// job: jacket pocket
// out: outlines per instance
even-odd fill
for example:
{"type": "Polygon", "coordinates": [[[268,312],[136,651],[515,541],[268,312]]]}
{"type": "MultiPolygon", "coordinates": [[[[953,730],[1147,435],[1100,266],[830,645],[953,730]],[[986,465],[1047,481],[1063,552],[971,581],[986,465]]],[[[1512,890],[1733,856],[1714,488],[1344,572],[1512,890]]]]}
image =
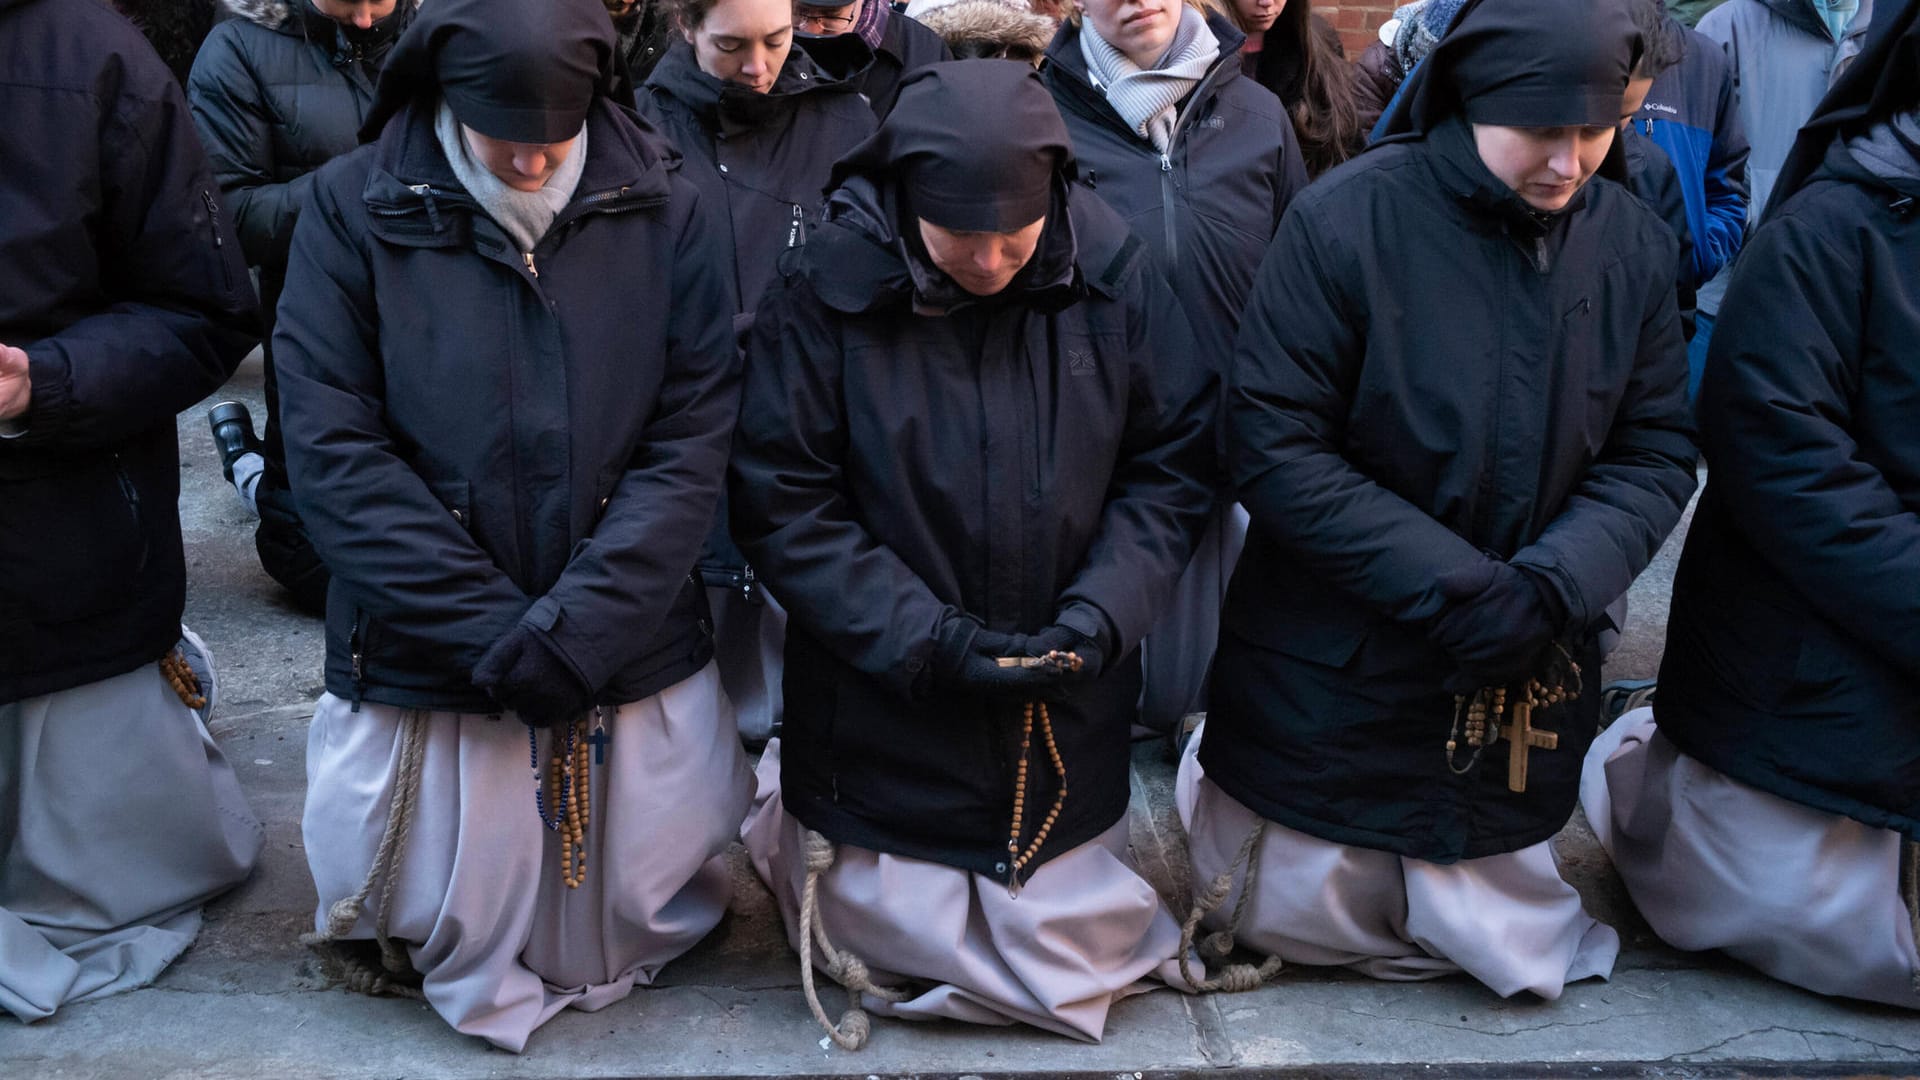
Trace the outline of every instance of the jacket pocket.
{"type": "Polygon", "coordinates": [[[211,192],[203,189],[199,192],[207,219],[206,227],[213,243],[213,260],[218,266],[217,273],[223,296],[230,299],[234,296],[235,285],[228,255],[225,249],[225,240],[220,228],[220,211],[219,204],[211,192]]]}
{"type": "Polygon", "coordinates": [[[457,524],[470,533],[473,531],[470,502],[471,494],[471,486],[466,480],[429,482],[428,486],[430,491],[446,508],[457,524]]]}
{"type": "Polygon", "coordinates": [[[82,622],[125,603],[140,592],[140,578],[148,568],[152,546],[140,493],[117,455],[104,455],[78,462],[62,461],[43,470],[15,468],[0,475],[0,505],[6,506],[7,523],[0,536],[0,606],[18,607],[34,625],[82,622]]]}

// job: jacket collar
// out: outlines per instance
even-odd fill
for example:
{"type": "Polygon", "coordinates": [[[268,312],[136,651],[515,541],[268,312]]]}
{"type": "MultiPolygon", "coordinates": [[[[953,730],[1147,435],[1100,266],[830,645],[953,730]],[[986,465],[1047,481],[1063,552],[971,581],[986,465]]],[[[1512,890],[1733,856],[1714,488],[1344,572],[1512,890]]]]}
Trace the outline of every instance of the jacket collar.
{"type": "MultiPolygon", "coordinates": [[[[1515,235],[1530,238],[1545,235],[1555,224],[1583,207],[1589,191],[1584,184],[1561,211],[1545,212],[1535,209],[1488,169],[1476,149],[1469,124],[1462,116],[1456,115],[1445,118],[1423,137],[1430,149],[1428,156],[1440,185],[1453,197],[1475,214],[1498,221],[1515,235]]],[[[1616,143],[1615,153],[1625,156],[1616,143]]]]}
{"type": "MultiPolygon", "coordinates": [[[[1094,86],[1079,41],[1081,27],[1063,20],[1045,54],[1045,69],[1053,79],[1067,88],[1075,105],[1132,136],[1139,138],[1112,107],[1104,93],[1094,86]]],[[[1193,109],[1194,103],[1218,92],[1231,81],[1241,77],[1240,51],[1246,41],[1245,34],[1220,14],[1209,13],[1206,17],[1207,25],[1219,43],[1219,56],[1182,105],[1180,111],[1183,120],[1193,109]]]]}
{"type": "MultiPolygon", "coordinates": [[[[418,101],[408,104],[380,136],[363,194],[376,236],[395,243],[427,247],[464,245],[472,241],[475,216],[485,217],[456,178],[433,132],[437,102],[418,101]]],[[[614,211],[659,204],[669,198],[671,175],[682,159],[660,135],[638,122],[631,113],[599,97],[589,112],[587,124],[590,153],[574,197],[554,222],[553,231],[587,213],[614,211]]]]}
{"type": "Polygon", "coordinates": [[[675,40],[644,85],[669,95],[690,109],[705,128],[729,132],[760,128],[798,109],[802,95],[816,91],[850,93],[854,90],[850,84],[824,77],[813,60],[800,48],[792,48],[772,89],[764,95],[718,79],[699,68],[693,48],[683,40],[675,40]]]}
{"type": "Polygon", "coordinates": [[[1146,257],[1144,245],[1086,189],[1063,183],[1055,197],[1055,207],[1033,261],[1001,295],[983,300],[964,295],[927,262],[921,244],[902,235],[897,195],[877,187],[866,177],[854,176],[833,192],[828,205],[829,220],[788,257],[800,260],[797,269],[808,280],[816,296],[830,308],[848,314],[873,313],[893,306],[910,306],[920,310],[953,310],[1018,303],[1045,312],[1061,311],[1091,294],[1117,300],[1146,257]]]}

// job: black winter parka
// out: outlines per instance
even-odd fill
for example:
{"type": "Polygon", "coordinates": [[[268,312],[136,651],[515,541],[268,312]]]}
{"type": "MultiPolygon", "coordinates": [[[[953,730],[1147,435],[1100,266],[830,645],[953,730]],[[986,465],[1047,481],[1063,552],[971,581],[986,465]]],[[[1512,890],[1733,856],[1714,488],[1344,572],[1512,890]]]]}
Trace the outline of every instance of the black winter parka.
{"type": "Polygon", "coordinates": [[[717,501],[738,392],[722,226],[678,171],[678,156],[652,128],[600,97],[588,115],[588,156],[575,196],[532,252],[525,255],[461,188],[435,139],[431,96],[406,104],[376,142],[322,169],[298,226],[276,338],[289,468],[304,521],[333,575],[328,604],[326,686],[336,695],[408,707],[498,712],[470,679],[479,657],[521,619],[548,633],[602,704],[641,699],[697,671],[712,655],[703,594],[688,576],[717,501]]]}
{"type": "Polygon", "coordinates": [[[106,5],[58,0],[0,0],[0,223],[0,343],[28,353],[30,410],[0,434],[0,702],[11,702],[110,678],[156,660],[178,641],[186,580],[178,512],[179,462],[174,416],[221,385],[258,339],[257,317],[238,243],[219,208],[216,187],[176,80],[132,25],[106,5]]]}
{"type": "Polygon", "coordinates": [[[954,59],[943,38],[935,31],[897,9],[889,12],[879,45],[871,50],[853,33],[826,36],[796,35],[795,40],[830,77],[852,82],[866,98],[877,119],[884,120],[898,98],[901,83],[908,73],[928,65],[954,59]]]}
{"type": "Polygon", "coordinates": [[[1279,99],[1241,73],[1238,53],[1245,36],[1216,14],[1207,23],[1220,42],[1221,58],[1182,104],[1170,149],[1163,158],[1150,141],[1132,130],[1090,80],[1076,25],[1063,22],[1049,49],[1043,75],[1067,125],[1083,178],[1152,247],[1158,264],[1181,301],[1201,348],[1199,359],[1224,372],[1230,359],[1238,322],[1256,272],[1291,198],[1308,183],[1295,135],[1279,99]]]}
{"type": "MultiPolygon", "coordinates": [[[[1698,404],[1703,446],[1712,467],[1676,576],[1655,719],[1680,750],[1728,776],[1792,801],[1920,839],[1920,239],[1920,177],[1875,176],[1828,127],[1825,157],[1810,123],[1794,156],[1814,150],[1800,169],[1791,158],[1771,210],[1737,262],[1713,340],[1698,404]]],[[[1920,22],[1908,7],[1905,48],[1893,52],[1908,86],[1899,104],[1910,105],[1920,69],[1920,22]]]]}
{"type": "Polygon", "coordinates": [[[1675,524],[1695,484],[1681,335],[1674,304],[1675,240],[1662,222],[1616,183],[1594,178],[1562,214],[1535,213],[1481,164],[1465,121],[1454,116],[1423,136],[1380,146],[1334,170],[1295,200],[1248,303],[1229,391],[1230,470],[1252,520],[1246,549],[1229,589],[1201,759],[1210,779],[1265,818],[1328,840],[1444,862],[1519,849],[1552,836],[1570,816],[1583,753],[1597,723],[1599,666],[1590,635],[1675,524]],[[1433,619],[1489,581],[1497,558],[1537,574],[1564,612],[1588,686],[1577,702],[1536,714],[1537,726],[1560,733],[1558,750],[1533,750],[1528,792],[1508,792],[1505,743],[1464,777],[1450,773],[1444,753],[1454,702],[1441,688],[1453,665],[1428,633],[1433,619]]]}
{"type": "Polygon", "coordinates": [[[418,0],[401,0],[384,45],[371,51],[351,44],[335,21],[317,12],[308,0],[225,0],[235,16],[214,27],[197,58],[187,87],[193,115],[250,265],[262,269],[262,297],[270,315],[278,298],[297,214],[316,168],[360,145],[357,134],[373,102],[379,66],[397,34],[411,18],[418,0]]]}
{"type": "MultiPolygon", "coordinates": [[[[1141,679],[1133,654],[1169,594],[1213,503],[1215,377],[1203,366],[1165,361],[1193,347],[1179,304],[1117,214],[1083,188],[1059,191],[1036,257],[1003,295],[936,313],[917,312],[897,199],[855,176],[831,200],[829,221],[785,260],[755,319],[730,484],[738,540],[788,613],[781,791],[790,812],[831,839],[1006,878],[1020,707],[928,689],[937,628],[962,612],[999,631],[1035,633],[1057,622],[1112,644],[1102,676],[1050,708],[1071,794],[1035,865],[1095,837],[1126,813],[1129,733],[1141,679]]],[[[1028,806],[1050,807],[1055,783],[1036,735],[1028,806]]],[[[1024,845],[1038,822],[1029,812],[1024,845]]]]}

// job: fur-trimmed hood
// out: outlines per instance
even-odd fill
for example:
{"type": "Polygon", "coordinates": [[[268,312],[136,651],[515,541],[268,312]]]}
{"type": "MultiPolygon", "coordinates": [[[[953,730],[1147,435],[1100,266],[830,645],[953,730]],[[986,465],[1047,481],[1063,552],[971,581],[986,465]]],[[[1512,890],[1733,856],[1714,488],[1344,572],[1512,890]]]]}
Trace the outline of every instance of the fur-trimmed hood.
{"type": "MultiPolygon", "coordinates": [[[[301,9],[310,7],[305,0],[220,0],[222,6],[234,16],[273,30],[279,30],[294,25],[301,13],[301,9]]],[[[396,9],[395,14],[409,13],[419,5],[419,0],[401,0],[396,9]]]]}
{"type": "Polygon", "coordinates": [[[954,0],[944,3],[922,1],[909,6],[909,14],[939,34],[958,58],[994,57],[1012,54],[1012,58],[1039,60],[1057,30],[1057,21],[1033,10],[1018,0],[954,0]]]}

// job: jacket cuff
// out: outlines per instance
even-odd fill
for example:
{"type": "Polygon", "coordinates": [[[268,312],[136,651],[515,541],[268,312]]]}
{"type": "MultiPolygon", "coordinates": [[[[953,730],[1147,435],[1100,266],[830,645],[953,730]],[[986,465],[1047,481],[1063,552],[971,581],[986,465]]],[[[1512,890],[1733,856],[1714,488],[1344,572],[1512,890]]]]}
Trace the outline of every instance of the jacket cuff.
{"type": "Polygon", "coordinates": [[[1119,655],[1117,633],[1109,617],[1098,607],[1086,601],[1076,601],[1063,608],[1056,617],[1056,623],[1080,634],[1093,642],[1103,655],[1110,661],[1119,655]]]}
{"type": "Polygon", "coordinates": [[[571,671],[581,684],[597,695],[611,676],[595,678],[589,675],[555,630],[563,621],[562,605],[550,595],[537,599],[519,621],[544,639],[554,653],[571,671]]]}
{"type": "Polygon", "coordinates": [[[1524,573],[1540,594],[1554,628],[1556,637],[1564,635],[1571,628],[1586,628],[1593,618],[1582,602],[1576,583],[1557,565],[1515,561],[1512,565],[1524,573]]]}
{"type": "Polygon", "coordinates": [[[72,387],[68,365],[58,351],[45,345],[25,347],[29,360],[30,401],[27,412],[13,422],[19,430],[6,434],[7,438],[29,439],[37,444],[53,440],[68,424],[72,406],[72,387]]]}

